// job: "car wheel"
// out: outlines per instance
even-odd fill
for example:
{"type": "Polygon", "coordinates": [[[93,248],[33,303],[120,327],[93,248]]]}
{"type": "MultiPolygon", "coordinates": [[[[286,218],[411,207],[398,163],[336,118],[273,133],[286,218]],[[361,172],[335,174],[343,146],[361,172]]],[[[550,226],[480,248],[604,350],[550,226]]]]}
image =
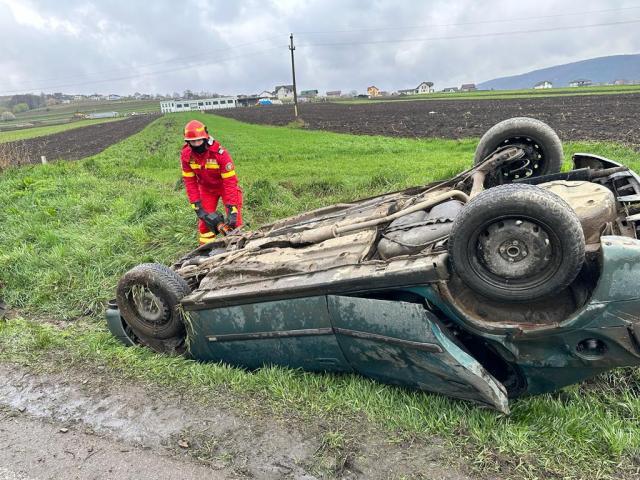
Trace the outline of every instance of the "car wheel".
{"type": "Polygon", "coordinates": [[[181,299],[192,291],[190,287],[178,274],[164,265],[150,263],[137,266],[127,272],[120,280],[117,287],[116,298],[119,310],[123,318],[136,334],[143,336],[161,340],[183,336],[185,330],[181,312],[178,308],[181,299]]]}
{"type": "Polygon", "coordinates": [[[523,158],[501,166],[497,171],[487,177],[485,184],[486,188],[509,183],[521,178],[534,177],[561,172],[560,171],[564,158],[562,144],[558,136],[553,129],[543,122],[532,118],[524,117],[517,117],[500,122],[488,130],[481,138],[474,155],[474,165],[478,165],[498,148],[508,146],[515,146],[523,149],[525,154],[523,158]]]}
{"type": "Polygon", "coordinates": [[[578,217],[568,204],[558,196],[537,186],[513,184],[499,186],[482,192],[468,203],[454,221],[449,239],[448,249],[453,270],[467,286],[479,294],[494,300],[513,302],[532,300],[557,292],[571,284],[578,274],[584,262],[585,243],[583,231],[578,217]]]}

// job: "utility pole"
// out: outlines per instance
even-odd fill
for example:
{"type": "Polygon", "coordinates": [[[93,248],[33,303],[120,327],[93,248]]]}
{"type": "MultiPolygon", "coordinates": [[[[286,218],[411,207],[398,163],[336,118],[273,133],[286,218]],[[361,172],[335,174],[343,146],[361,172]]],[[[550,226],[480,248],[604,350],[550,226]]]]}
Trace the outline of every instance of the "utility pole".
{"type": "Polygon", "coordinates": [[[293,43],[293,35],[291,32],[290,37],[290,42],[289,49],[291,52],[291,59],[292,73],[293,83],[294,105],[294,113],[296,119],[298,116],[298,105],[297,98],[296,81],[295,74],[294,53],[295,47],[293,43]]]}

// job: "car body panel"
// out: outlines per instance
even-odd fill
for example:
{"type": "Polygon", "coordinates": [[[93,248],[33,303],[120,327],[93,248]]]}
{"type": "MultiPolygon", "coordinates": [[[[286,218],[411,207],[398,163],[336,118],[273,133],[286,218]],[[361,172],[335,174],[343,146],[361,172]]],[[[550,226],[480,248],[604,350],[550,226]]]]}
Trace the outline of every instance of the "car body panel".
{"type": "Polygon", "coordinates": [[[390,384],[403,385],[473,401],[490,406],[508,414],[508,402],[505,389],[473,358],[444,333],[436,317],[421,304],[365,298],[337,296],[328,296],[329,309],[337,337],[347,359],[355,370],[364,375],[390,384]]]}
{"type": "Polygon", "coordinates": [[[222,308],[195,311],[189,313],[189,349],[191,356],[199,360],[210,361],[220,361],[252,369],[267,365],[281,365],[313,371],[351,372],[352,370],[344,356],[333,331],[327,307],[326,296],[316,296],[299,299],[282,300],[222,308]]]}

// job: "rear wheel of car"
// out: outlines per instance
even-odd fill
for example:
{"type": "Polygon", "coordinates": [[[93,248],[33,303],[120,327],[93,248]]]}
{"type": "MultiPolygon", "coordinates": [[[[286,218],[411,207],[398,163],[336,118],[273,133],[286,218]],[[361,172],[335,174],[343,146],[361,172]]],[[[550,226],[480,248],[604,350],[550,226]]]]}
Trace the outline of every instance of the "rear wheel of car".
{"type": "Polygon", "coordinates": [[[175,272],[164,265],[150,263],[139,265],[128,271],[120,280],[117,287],[116,298],[121,315],[134,332],[142,337],[159,340],[165,340],[184,336],[185,330],[181,312],[178,307],[182,298],[191,292],[189,285],[175,272]]]}
{"type": "Polygon", "coordinates": [[[497,171],[487,177],[485,184],[486,188],[510,183],[517,179],[540,176],[559,172],[564,158],[562,144],[556,132],[544,122],[529,117],[516,117],[501,122],[492,127],[482,136],[474,154],[474,165],[477,165],[499,148],[509,146],[518,147],[524,149],[524,158],[502,165],[497,171]]]}
{"type": "Polygon", "coordinates": [[[537,186],[512,184],[499,186],[482,192],[468,203],[454,221],[449,239],[449,254],[453,270],[470,289],[490,299],[509,302],[527,301],[540,298],[564,289],[574,281],[584,262],[585,239],[578,217],[568,204],[558,196],[537,186]]]}

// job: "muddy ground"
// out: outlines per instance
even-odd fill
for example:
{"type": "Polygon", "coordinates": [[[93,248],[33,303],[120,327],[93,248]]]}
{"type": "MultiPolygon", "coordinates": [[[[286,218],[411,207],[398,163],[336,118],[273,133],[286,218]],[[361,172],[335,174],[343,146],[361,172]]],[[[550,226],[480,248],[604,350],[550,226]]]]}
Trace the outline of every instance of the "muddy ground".
{"type": "MultiPolygon", "coordinates": [[[[452,138],[479,137],[489,128],[500,121],[517,116],[530,116],[546,122],[557,131],[562,140],[594,140],[611,141],[640,146],[640,94],[622,94],[618,95],[594,95],[520,99],[503,99],[403,101],[364,104],[309,103],[300,105],[300,116],[305,124],[305,128],[355,134],[380,135],[399,137],[425,137],[452,138]]],[[[260,106],[216,111],[215,114],[251,123],[275,125],[286,125],[293,120],[293,106],[260,106]]]]}
{"type": "Polygon", "coordinates": [[[45,136],[11,142],[0,143],[0,163],[7,165],[19,165],[33,163],[41,163],[41,156],[45,156],[50,161],[61,159],[68,160],[75,160],[100,153],[108,147],[140,131],[159,116],[149,114],[130,117],[123,120],[92,125],[68,130],[58,133],[45,136]]]}
{"type": "Polygon", "coordinates": [[[264,414],[249,404],[222,392],[214,398],[197,399],[153,387],[120,380],[99,366],[77,370],[38,372],[27,367],[0,363],[0,479],[163,479],[167,478],[258,479],[286,479],[309,480],[324,478],[359,479],[394,479],[404,478],[466,480],[471,478],[454,466],[458,461],[434,438],[432,442],[400,440],[393,443],[367,427],[365,421],[356,426],[346,426],[347,440],[338,446],[326,444],[326,433],[336,427],[319,420],[300,420],[288,415],[276,416],[264,414]]]}

